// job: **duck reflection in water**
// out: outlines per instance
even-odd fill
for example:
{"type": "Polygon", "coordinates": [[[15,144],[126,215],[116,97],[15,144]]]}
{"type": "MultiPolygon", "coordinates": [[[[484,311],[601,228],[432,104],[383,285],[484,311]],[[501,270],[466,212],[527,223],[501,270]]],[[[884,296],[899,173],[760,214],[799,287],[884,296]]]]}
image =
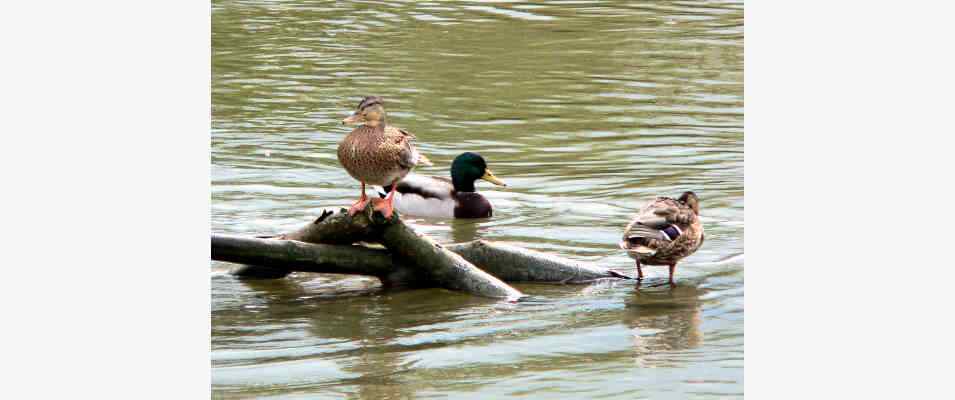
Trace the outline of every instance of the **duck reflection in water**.
{"type": "Polygon", "coordinates": [[[697,348],[703,344],[703,334],[700,326],[702,322],[702,303],[701,298],[707,291],[691,284],[682,284],[671,289],[667,283],[654,286],[648,285],[643,289],[635,291],[634,295],[627,300],[624,323],[632,329],[634,347],[637,361],[642,366],[662,366],[674,363],[678,357],[668,357],[668,352],[697,348]]]}

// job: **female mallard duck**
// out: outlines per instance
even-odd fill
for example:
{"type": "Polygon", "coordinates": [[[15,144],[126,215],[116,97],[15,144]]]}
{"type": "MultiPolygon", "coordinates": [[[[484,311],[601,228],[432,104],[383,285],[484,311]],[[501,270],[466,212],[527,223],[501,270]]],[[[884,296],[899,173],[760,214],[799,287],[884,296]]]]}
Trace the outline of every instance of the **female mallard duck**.
{"type": "Polygon", "coordinates": [[[484,218],[492,216],[492,205],[485,197],[475,191],[475,180],[482,179],[497,185],[507,186],[489,170],[483,157],[475,153],[467,152],[455,157],[451,167],[451,179],[440,177],[430,177],[412,174],[400,181],[392,191],[398,193],[394,195],[395,207],[399,212],[419,216],[445,218],[484,218]]]}
{"type": "Polygon", "coordinates": [[[695,252],[702,244],[704,240],[703,228],[699,219],[699,200],[693,192],[687,190],[677,199],[660,197],[642,208],[637,215],[626,227],[620,247],[628,252],[631,257],[635,259],[638,272],[638,280],[643,278],[641,265],[669,265],[669,284],[674,285],[673,276],[677,262],[695,252]]]}
{"type": "MultiPolygon", "coordinates": [[[[365,193],[365,184],[384,186],[392,186],[403,178],[418,164],[432,165],[428,159],[417,151],[413,143],[415,136],[406,131],[387,124],[382,98],[377,96],[363,98],[354,114],[344,119],[343,124],[363,123],[344,138],[338,147],[337,155],[340,162],[351,176],[361,182],[361,195],[359,200],[350,207],[348,215],[354,215],[364,209],[369,200],[365,193]]],[[[387,218],[391,218],[393,211],[392,203],[394,198],[392,190],[384,199],[371,199],[375,211],[379,211],[387,218]]]]}

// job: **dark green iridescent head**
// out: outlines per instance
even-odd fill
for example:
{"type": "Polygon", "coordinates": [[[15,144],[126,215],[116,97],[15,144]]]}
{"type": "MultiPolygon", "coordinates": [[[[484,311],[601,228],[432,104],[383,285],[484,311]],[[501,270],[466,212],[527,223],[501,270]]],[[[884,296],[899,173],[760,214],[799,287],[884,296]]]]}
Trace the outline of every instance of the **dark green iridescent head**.
{"type": "Polygon", "coordinates": [[[483,157],[478,154],[471,152],[465,152],[454,159],[451,168],[451,174],[454,187],[456,191],[463,192],[476,192],[474,184],[476,180],[483,179],[500,186],[507,186],[500,180],[489,170],[483,157]]]}

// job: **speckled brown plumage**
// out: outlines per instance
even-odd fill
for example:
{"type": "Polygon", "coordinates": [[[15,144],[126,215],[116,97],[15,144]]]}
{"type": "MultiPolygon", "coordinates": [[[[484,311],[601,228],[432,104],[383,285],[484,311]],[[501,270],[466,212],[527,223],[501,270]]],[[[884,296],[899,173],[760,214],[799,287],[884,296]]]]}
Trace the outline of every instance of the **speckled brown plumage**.
{"type": "Polygon", "coordinates": [[[337,153],[339,160],[350,176],[367,184],[384,186],[389,185],[399,180],[409,173],[419,162],[421,158],[413,143],[415,136],[406,131],[393,126],[373,127],[366,125],[362,125],[353,130],[339,145],[337,153]]]}
{"type": "Polygon", "coordinates": [[[641,265],[667,265],[674,266],[682,259],[696,252],[704,241],[704,231],[700,221],[698,200],[693,192],[686,192],[678,199],[660,197],[643,207],[625,229],[620,246],[624,250],[641,265]],[[670,226],[679,228],[679,235],[669,241],[666,233],[661,230],[668,229],[675,232],[670,226]]]}
{"type": "MultiPolygon", "coordinates": [[[[349,214],[354,215],[365,207],[369,200],[364,192],[366,184],[386,186],[391,185],[401,180],[418,164],[431,165],[430,161],[416,150],[413,143],[415,136],[410,133],[387,124],[382,98],[377,96],[368,96],[360,102],[355,113],[341,121],[346,124],[362,124],[346,136],[339,145],[337,152],[339,161],[351,176],[361,182],[361,196],[349,209],[349,214]]],[[[371,200],[376,211],[381,211],[386,218],[391,218],[393,211],[393,192],[381,201],[371,200]]]]}

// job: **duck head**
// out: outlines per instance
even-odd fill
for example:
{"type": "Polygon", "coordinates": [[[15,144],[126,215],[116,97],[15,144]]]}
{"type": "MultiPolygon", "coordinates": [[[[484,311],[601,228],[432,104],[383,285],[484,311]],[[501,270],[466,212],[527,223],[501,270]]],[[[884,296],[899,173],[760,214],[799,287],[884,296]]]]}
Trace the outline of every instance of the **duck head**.
{"type": "Polygon", "coordinates": [[[685,204],[693,210],[696,215],[699,215],[700,206],[699,205],[699,200],[695,193],[691,191],[685,191],[677,200],[685,204]]]}
{"type": "Polygon", "coordinates": [[[342,123],[347,125],[363,123],[365,125],[373,127],[381,126],[385,126],[385,111],[383,105],[383,98],[378,96],[370,96],[364,98],[359,104],[355,112],[350,116],[342,120],[342,123]]]}
{"type": "Polygon", "coordinates": [[[456,191],[463,192],[475,192],[474,182],[479,179],[485,180],[499,186],[507,186],[504,182],[499,179],[488,169],[484,158],[478,154],[470,152],[466,152],[456,157],[453,162],[451,168],[451,174],[454,187],[456,191]]]}

